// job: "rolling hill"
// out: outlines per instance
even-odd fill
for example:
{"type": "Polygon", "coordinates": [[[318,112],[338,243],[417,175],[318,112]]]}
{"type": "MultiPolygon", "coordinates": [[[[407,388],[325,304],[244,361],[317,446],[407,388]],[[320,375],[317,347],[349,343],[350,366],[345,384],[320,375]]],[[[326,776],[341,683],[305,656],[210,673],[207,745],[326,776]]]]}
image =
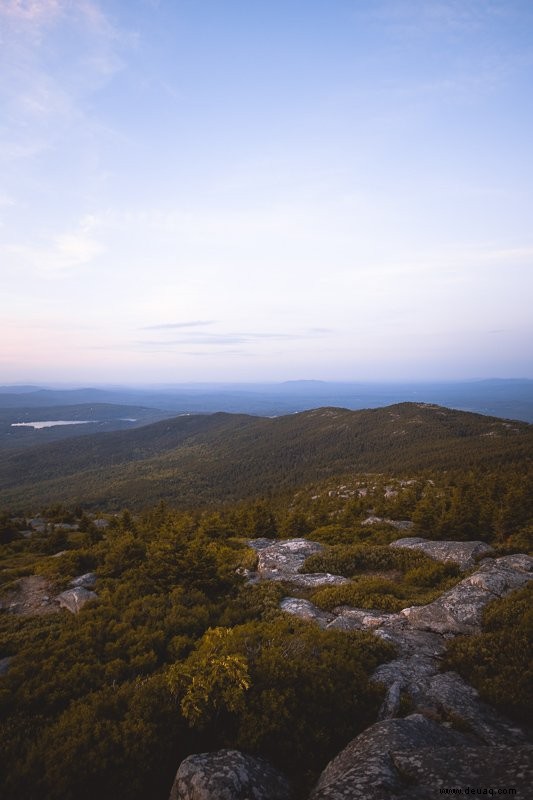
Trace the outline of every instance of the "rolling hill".
{"type": "Polygon", "coordinates": [[[28,406],[0,408],[0,450],[18,450],[69,438],[76,436],[121,430],[126,430],[149,424],[168,417],[175,416],[175,412],[166,412],[151,407],[123,405],[108,403],[82,403],[72,405],[28,406]],[[30,427],[32,422],[57,421],[61,420],[74,421],[79,424],[62,424],[39,428],[30,427]]]}
{"type": "Polygon", "coordinates": [[[176,417],[132,430],[82,436],[5,455],[0,461],[0,505],[13,510],[36,509],[51,502],[82,503],[87,507],[114,509],[127,505],[137,509],[163,499],[183,507],[208,502],[224,502],[285,489],[350,472],[387,472],[393,474],[435,469],[496,468],[527,463],[533,452],[533,429],[531,425],[419,403],[404,403],[383,408],[357,411],[335,408],[322,408],[272,419],[222,413],[176,417]]]}

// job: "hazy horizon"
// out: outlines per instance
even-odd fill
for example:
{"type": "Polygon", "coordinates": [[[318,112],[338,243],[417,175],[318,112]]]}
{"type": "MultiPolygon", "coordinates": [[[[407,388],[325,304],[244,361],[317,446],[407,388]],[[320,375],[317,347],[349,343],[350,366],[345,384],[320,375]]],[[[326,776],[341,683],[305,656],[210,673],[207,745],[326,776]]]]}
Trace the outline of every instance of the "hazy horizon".
{"type": "Polygon", "coordinates": [[[527,0],[335,0],[272,0],[268,3],[152,0],[8,0],[0,5],[0,176],[0,284],[3,336],[0,352],[0,384],[148,385],[206,383],[278,383],[295,379],[339,382],[416,383],[533,377],[533,236],[530,217],[533,204],[533,5],[527,0]]]}
{"type": "Polygon", "coordinates": [[[503,378],[496,376],[484,376],[459,379],[451,378],[441,378],[433,380],[422,379],[416,380],[365,380],[361,379],[331,380],[300,378],[294,378],[286,380],[224,381],[209,381],[153,382],[131,381],[115,382],[95,381],[91,382],[83,381],[28,380],[0,382],[0,389],[16,387],[24,388],[55,389],[104,388],[109,390],[127,388],[160,390],[184,387],[198,387],[285,386],[293,384],[306,385],[367,386],[412,386],[465,384],[533,382],[533,378],[518,376],[503,378]]]}

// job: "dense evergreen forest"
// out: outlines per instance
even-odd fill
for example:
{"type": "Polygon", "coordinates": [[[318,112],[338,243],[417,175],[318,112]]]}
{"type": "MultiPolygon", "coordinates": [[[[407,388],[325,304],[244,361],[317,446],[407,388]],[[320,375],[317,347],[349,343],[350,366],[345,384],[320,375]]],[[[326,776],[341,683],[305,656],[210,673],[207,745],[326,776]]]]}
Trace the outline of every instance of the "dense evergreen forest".
{"type": "Polygon", "coordinates": [[[416,403],[404,403],[390,407],[358,411],[327,407],[273,419],[221,413],[210,415],[182,416],[132,430],[81,436],[0,456],[0,504],[20,513],[54,502],[82,503],[89,508],[114,510],[125,507],[137,510],[164,499],[173,505],[194,507],[201,503],[218,504],[276,492],[351,472],[384,472],[403,476],[407,471],[469,469],[502,469],[527,463],[533,451],[533,430],[532,425],[416,403]]]}
{"type": "MultiPolygon", "coordinates": [[[[264,471],[262,491],[257,491],[250,458],[244,464],[251,472],[245,499],[223,490],[238,474],[230,471],[222,485],[199,481],[197,501],[142,503],[143,495],[131,494],[130,510],[96,509],[77,483],[76,504],[69,498],[36,506],[32,495],[24,508],[5,506],[0,519],[0,636],[0,663],[6,666],[0,681],[0,783],[11,800],[65,800],[116,797],[166,799],[178,764],[187,754],[231,746],[264,756],[291,776],[297,797],[304,797],[319,771],[351,738],[375,720],[384,690],[368,678],[376,666],[394,657],[394,647],[368,633],[324,630],[281,613],[278,602],[288,593],[306,598],[325,609],[341,604],[392,611],[430,601],[461,579],[456,566],[438,563],[419,552],[390,549],[389,543],[403,534],[455,540],[479,539],[492,545],[496,554],[532,551],[533,517],[533,474],[529,426],[418,408],[414,424],[412,408],[400,407],[370,430],[372,435],[362,448],[359,431],[350,427],[348,412],[326,409],[300,416],[305,424],[290,437],[288,422],[276,436],[285,437],[285,466],[264,454],[277,451],[269,422],[216,415],[210,426],[255,449],[264,471]],[[303,535],[326,546],[303,566],[306,572],[327,571],[347,576],[351,582],[339,587],[297,590],[272,582],[247,583],[245,571],[253,568],[257,557],[247,542],[256,537],[285,538],[303,535]],[[37,575],[46,580],[52,594],[64,590],[76,576],[95,572],[97,597],[79,612],[13,614],[12,605],[22,578],[37,575]],[[344,442],[372,459],[383,468],[350,470],[343,455],[344,442]],[[395,446],[409,434],[392,434],[408,427],[426,432],[431,419],[432,438],[415,435],[413,446],[395,446]],[[305,459],[317,458],[309,472],[299,471],[298,436],[305,459]],[[412,521],[408,534],[399,533],[398,522],[412,521]],[[294,470],[298,486],[285,478],[294,470]]],[[[483,633],[469,639],[457,638],[449,648],[448,663],[467,677],[486,699],[522,722],[531,711],[530,668],[527,661],[532,632],[531,591],[524,589],[488,607],[483,633]]],[[[211,463],[202,445],[188,443],[189,455],[211,463]]],[[[150,427],[164,437],[166,421],[150,427]]],[[[120,444],[123,434],[109,434],[120,444]]]]}

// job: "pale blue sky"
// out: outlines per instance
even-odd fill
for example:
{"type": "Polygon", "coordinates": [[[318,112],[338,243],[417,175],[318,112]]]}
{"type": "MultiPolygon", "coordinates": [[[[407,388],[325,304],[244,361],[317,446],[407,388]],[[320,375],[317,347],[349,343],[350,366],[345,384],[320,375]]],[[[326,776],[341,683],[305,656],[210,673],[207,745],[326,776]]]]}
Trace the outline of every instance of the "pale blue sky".
{"type": "Polygon", "coordinates": [[[0,0],[0,299],[4,331],[0,351],[0,382],[59,380],[83,382],[327,379],[346,380],[399,380],[533,376],[533,102],[533,1],[513,0],[0,0]]]}

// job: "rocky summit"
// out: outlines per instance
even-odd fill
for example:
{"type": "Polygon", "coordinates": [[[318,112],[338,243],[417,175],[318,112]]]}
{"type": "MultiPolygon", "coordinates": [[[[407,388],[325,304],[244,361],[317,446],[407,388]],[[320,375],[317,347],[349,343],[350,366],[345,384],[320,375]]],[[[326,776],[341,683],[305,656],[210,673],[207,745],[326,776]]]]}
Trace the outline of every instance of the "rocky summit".
{"type": "MultiPolygon", "coordinates": [[[[396,646],[396,659],[377,667],[372,678],[387,688],[377,722],[350,742],[346,748],[326,766],[308,800],[433,800],[440,790],[458,788],[489,789],[512,788],[514,797],[527,800],[533,781],[533,750],[528,733],[480,700],[477,692],[453,671],[442,672],[442,659],[448,639],[460,634],[473,634],[480,630],[483,609],[489,602],[519,588],[533,578],[533,558],[525,555],[511,555],[498,558],[483,558],[491,550],[481,542],[432,542],[415,537],[394,541],[391,546],[418,549],[438,561],[455,563],[466,571],[482,558],[473,572],[432,603],[392,613],[342,606],[326,612],[303,598],[285,597],[281,602],[282,610],[326,629],[367,630],[396,646]],[[403,702],[411,706],[412,714],[401,717],[403,702]]],[[[169,800],[274,800],[287,795],[274,793],[284,784],[278,774],[277,784],[263,765],[257,769],[253,758],[231,751],[189,757],[181,765],[169,800]]],[[[256,580],[280,580],[301,587],[299,571],[306,557],[322,550],[320,543],[297,539],[275,542],[263,538],[249,543],[259,553],[256,580]]],[[[346,582],[346,578],[324,574],[322,578],[333,578],[346,582]]]]}

